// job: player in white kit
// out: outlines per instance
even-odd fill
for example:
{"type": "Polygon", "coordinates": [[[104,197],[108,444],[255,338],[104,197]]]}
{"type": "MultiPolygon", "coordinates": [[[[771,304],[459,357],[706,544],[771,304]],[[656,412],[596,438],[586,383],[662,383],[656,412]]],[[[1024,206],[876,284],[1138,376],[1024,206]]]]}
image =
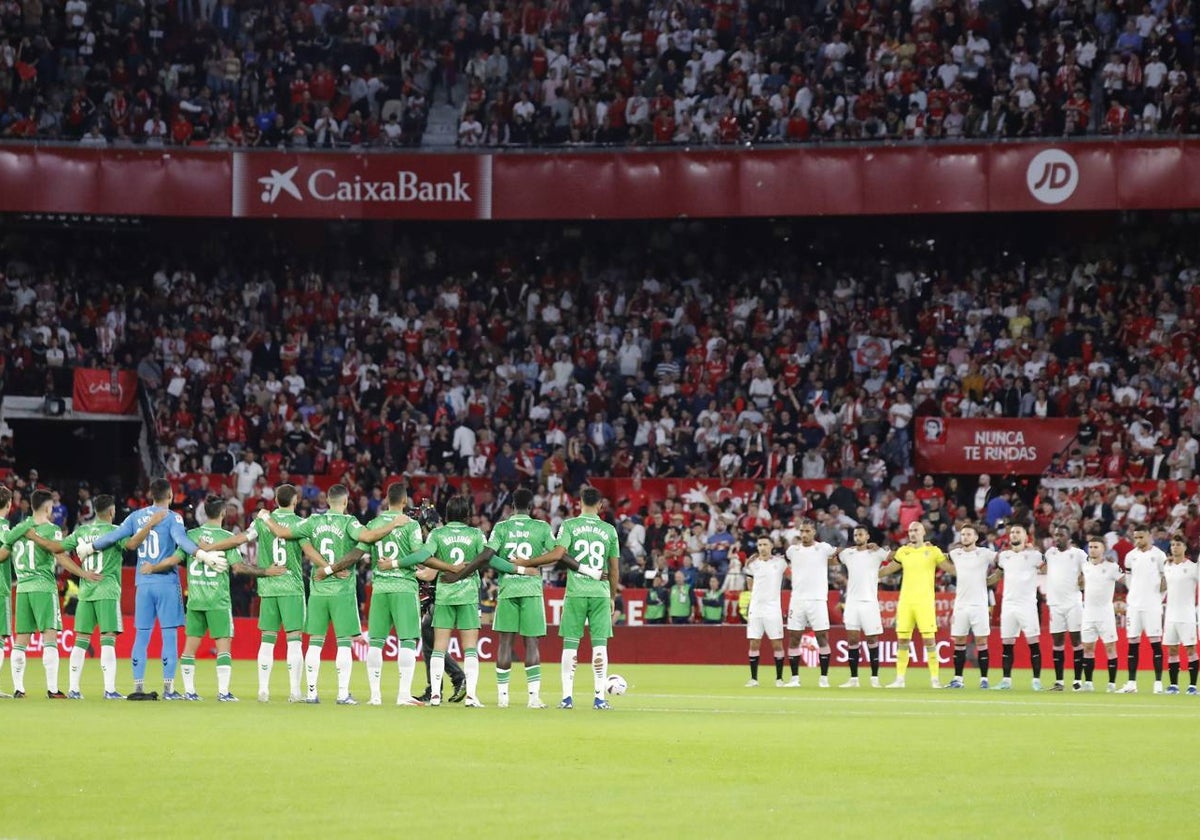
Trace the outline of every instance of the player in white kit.
{"type": "Polygon", "coordinates": [[[988,583],[989,574],[997,552],[978,545],[978,532],[974,525],[964,523],[959,532],[959,546],[949,552],[948,571],[956,577],[955,599],[951,621],[951,633],[955,648],[954,659],[955,675],[946,688],[959,689],[964,688],[963,673],[965,668],[968,640],[971,634],[975,636],[980,674],[980,688],[987,690],[990,659],[989,642],[991,628],[988,583]]]}
{"type": "MultiPolygon", "coordinates": [[[[1179,694],[1178,681],[1181,657],[1185,649],[1194,648],[1197,642],[1197,604],[1198,570],[1197,564],[1186,557],[1186,542],[1183,534],[1175,534],[1170,541],[1171,556],[1164,569],[1166,584],[1166,604],[1163,641],[1167,649],[1168,659],[1169,683],[1166,694],[1179,694]]],[[[1189,664],[1189,686],[1187,693],[1191,695],[1198,694],[1197,677],[1200,672],[1200,663],[1193,655],[1189,664]]]]}
{"type": "Polygon", "coordinates": [[[858,671],[862,636],[866,637],[871,673],[871,687],[879,688],[879,640],[883,630],[878,594],[879,570],[887,556],[887,550],[871,544],[869,530],[860,526],[853,530],[854,546],[837,550],[836,559],[848,570],[843,615],[847,636],[850,679],[841,688],[859,687],[858,671]]]}
{"type": "Polygon", "coordinates": [[[799,668],[800,648],[803,631],[809,628],[813,630],[819,649],[821,674],[818,685],[822,688],[829,688],[828,673],[830,654],[828,632],[830,625],[828,613],[828,570],[836,549],[828,543],[815,541],[815,525],[806,519],[799,527],[799,540],[787,549],[786,556],[791,565],[792,591],[787,620],[788,640],[791,678],[786,687],[800,687],[799,668]]]}
{"type": "Polygon", "coordinates": [[[774,655],[777,688],[783,686],[784,649],[783,644],[784,631],[781,602],[781,591],[783,578],[788,568],[787,559],[773,553],[773,543],[766,537],[757,539],[757,554],[744,566],[744,573],[752,583],[748,617],[749,662],[751,677],[745,687],[756,687],[758,683],[758,672],[761,638],[765,634],[771,642],[774,655]]]}
{"type": "Polygon", "coordinates": [[[1010,689],[1016,639],[1023,634],[1029,647],[1033,674],[1032,687],[1034,691],[1041,691],[1040,675],[1042,660],[1040,641],[1040,619],[1037,600],[1038,576],[1044,565],[1041,553],[1028,545],[1028,532],[1022,525],[1009,525],[1010,549],[1000,552],[998,559],[998,571],[988,582],[995,583],[1002,577],[1005,583],[1001,607],[1000,623],[1001,627],[1003,678],[998,688],[1002,690],[1010,689]]]}
{"type": "Polygon", "coordinates": [[[1155,678],[1153,690],[1155,694],[1162,694],[1162,664],[1163,572],[1166,562],[1166,555],[1152,543],[1149,530],[1144,524],[1134,527],[1134,547],[1125,556],[1127,596],[1127,610],[1126,614],[1128,649],[1128,680],[1118,693],[1130,694],[1137,692],[1137,675],[1140,641],[1144,634],[1151,643],[1155,678]]]}
{"type": "Polygon", "coordinates": [[[1056,680],[1050,691],[1064,692],[1065,650],[1066,635],[1070,636],[1074,674],[1073,690],[1082,691],[1083,654],[1081,637],[1082,619],[1081,575],[1087,560],[1086,551],[1072,545],[1069,529],[1060,525],[1054,531],[1054,545],[1044,553],[1047,573],[1046,590],[1052,640],[1052,653],[1056,680]]]}
{"type": "Polygon", "coordinates": [[[1084,692],[1094,691],[1093,678],[1095,666],[1095,650],[1098,639],[1105,647],[1108,670],[1108,693],[1116,692],[1116,678],[1118,666],[1116,651],[1117,632],[1113,601],[1116,583],[1124,577],[1117,563],[1106,559],[1106,545],[1103,537],[1095,536],[1088,539],[1088,561],[1082,569],[1083,597],[1083,609],[1081,633],[1084,665],[1084,692]]]}

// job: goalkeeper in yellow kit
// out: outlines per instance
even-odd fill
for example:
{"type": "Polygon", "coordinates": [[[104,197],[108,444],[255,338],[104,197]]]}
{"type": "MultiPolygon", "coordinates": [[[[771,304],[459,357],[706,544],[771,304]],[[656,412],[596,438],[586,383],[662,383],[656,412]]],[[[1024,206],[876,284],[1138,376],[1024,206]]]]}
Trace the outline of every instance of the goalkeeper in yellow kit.
{"type": "Polygon", "coordinates": [[[919,630],[925,649],[932,687],[939,688],[939,661],[936,645],[935,575],[938,568],[947,563],[946,557],[938,547],[925,543],[925,528],[919,521],[908,526],[908,544],[897,549],[889,562],[881,568],[879,574],[883,577],[899,571],[903,573],[900,594],[897,604],[896,632],[898,641],[896,669],[896,679],[886,688],[904,688],[906,672],[909,660],[909,644],[914,628],[919,630]]]}

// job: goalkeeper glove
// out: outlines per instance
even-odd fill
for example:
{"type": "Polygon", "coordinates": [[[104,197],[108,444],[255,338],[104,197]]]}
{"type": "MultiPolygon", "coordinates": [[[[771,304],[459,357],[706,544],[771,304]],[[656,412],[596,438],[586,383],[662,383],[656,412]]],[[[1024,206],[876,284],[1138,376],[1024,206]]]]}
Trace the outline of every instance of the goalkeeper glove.
{"type": "Polygon", "coordinates": [[[228,562],[223,553],[210,551],[205,549],[198,549],[195,556],[199,559],[209,568],[219,573],[224,572],[228,570],[228,562]]]}
{"type": "Polygon", "coordinates": [[[245,532],[246,538],[247,543],[251,543],[255,542],[258,538],[258,533],[257,528],[253,527],[249,527],[245,532]]]}
{"type": "Polygon", "coordinates": [[[592,579],[599,581],[602,575],[602,570],[593,567],[580,565],[579,573],[592,579]]]}
{"type": "Polygon", "coordinates": [[[92,541],[85,540],[81,540],[77,543],[76,554],[80,559],[85,559],[93,554],[95,551],[92,541]]]}

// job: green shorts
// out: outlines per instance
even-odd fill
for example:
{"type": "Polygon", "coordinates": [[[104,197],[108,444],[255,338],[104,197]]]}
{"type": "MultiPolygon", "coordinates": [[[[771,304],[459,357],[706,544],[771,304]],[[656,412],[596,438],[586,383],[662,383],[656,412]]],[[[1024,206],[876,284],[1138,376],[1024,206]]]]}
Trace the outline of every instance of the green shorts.
{"type": "Polygon", "coordinates": [[[5,638],[12,635],[11,614],[10,604],[11,598],[11,591],[0,593],[0,604],[0,638],[5,638]]]}
{"type": "Polygon", "coordinates": [[[369,609],[368,623],[369,635],[372,640],[386,639],[394,626],[397,638],[401,640],[410,640],[419,638],[421,621],[419,600],[417,592],[390,592],[386,593],[373,593],[369,609]]]}
{"type": "Polygon", "coordinates": [[[332,621],[335,636],[340,638],[358,636],[362,631],[356,595],[352,592],[335,595],[311,595],[309,599],[305,632],[311,636],[324,636],[332,621]]]}
{"type": "Polygon", "coordinates": [[[582,640],[586,621],[592,645],[606,642],[613,634],[612,629],[611,602],[608,597],[565,597],[560,625],[560,635],[564,640],[582,640]]]}
{"type": "Polygon", "coordinates": [[[118,601],[114,599],[81,601],[77,605],[75,617],[75,631],[77,635],[90,636],[97,626],[102,634],[117,634],[123,632],[123,619],[118,601]]]}
{"type": "Polygon", "coordinates": [[[547,632],[544,603],[542,595],[531,595],[498,599],[492,628],[497,632],[516,633],[523,637],[543,637],[547,632]]]}
{"type": "Polygon", "coordinates": [[[224,639],[233,637],[233,622],[230,608],[226,608],[206,610],[188,608],[186,612],[185,625],[185,634],[189,637],[202,637],[207,630],[212,639],[224,639]]]}
{"type": "Polygon", "coordinates": [[[61,630],[62,626],[59,597],[57,592],[34,592],[22,593],[18,592],[16,596],[15,625],[16,634],[24,634],[54,630],[61,630]]]}
{"type": "Polygon", "coordinates": [[[481,626],[479,604],[469,604],[447,605],[435,602],[433,615],[432,626],[436,629],[478,630],[481,626]]]}
{"type": "Polygon", "coordinates": [[[303,595],[292,595],[269,596],[260,598],[258,628],[264,632],[277,632],[281,626],[285,633],[295,633],[305,631],[306,605],[303,595]]]}

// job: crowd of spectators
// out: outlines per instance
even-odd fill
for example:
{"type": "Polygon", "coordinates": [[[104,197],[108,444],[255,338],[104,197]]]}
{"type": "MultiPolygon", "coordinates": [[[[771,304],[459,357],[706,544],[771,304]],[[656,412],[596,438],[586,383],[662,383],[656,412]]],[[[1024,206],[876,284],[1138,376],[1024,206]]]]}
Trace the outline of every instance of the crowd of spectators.
{"type": "MultiPolygon", "coordinates": [[[[629,478],[631,491],[609,501],[623,540],[625,584],[682,571],[690,585],[741,588],[739,557],[763,531],[782,542],[798,514],[816,519],[819,538],[842,544],[854,523],[868,523],[879,540],[893,540],[913,518],[927,522],[933,543],[949,545],[954,521],[979,518],[995,536],[1013,518],[1036,521],[1040,534],[1065,521],[1077,535],[1144,522],[1200,536],[1194,494],[1200,415],[1196,395],[1200,251],[1187,219],[1109,220],[1068,241],[1032,220],[1012,223],[1003,235],[984,219],[947,222],[941,240],[923,238],[928,226],[904,220],[873,236],[836,221],[673,222],[630,224],[445,226],[181,226],[167,221],[132,230],[10,228],[0,246],[0,373],[6,394],[40,394],[58,371],[75,365],[135,367],[157,410],[155,435],[186,507],[215,492],[229,497],[231,525],[242,526],[285,476],[299,476],[303,510],[321,510],[330,480],[351,487],[354,513],[370,518],[390,475],[432,476],[431,498],[440,505],[454,492],[449,478],[474,479],[479,522],[496,521],[519,483],[536,489],[539,513],[553,523],[574,512],[578,487],[596,477],[629,478]],[[1036,486],[1016,487],[971,477],[942,481],[913,474],[910,430],[915,417],[1080,417],[1079,439],[1036,486]],[[692,493],[696,478],[714,476],[755,489],[709,499],[692,493]],[[643,478],[671,479],[674,486],[664,502],[639,491],[643,478]],[[803,479],[826,480],[826,490],[799,489],[803,479]]],[[[0,467],[13,464],[11,440],[0,441],[0,467]]]]}
{"type": "Polygon", "coordinates": [[[384,0],[361,4],[335,0],[9,0],[0,3],[0,136],[9,139],[60,139],[98,146],[111,143],[318,148],[418,145],[435,99],[462,106],[461,145],[682,144],[859,139],[986,138],[1142,133],[1199,133],[1194,4],[1191,0],[552,0],[384,0]]]}

